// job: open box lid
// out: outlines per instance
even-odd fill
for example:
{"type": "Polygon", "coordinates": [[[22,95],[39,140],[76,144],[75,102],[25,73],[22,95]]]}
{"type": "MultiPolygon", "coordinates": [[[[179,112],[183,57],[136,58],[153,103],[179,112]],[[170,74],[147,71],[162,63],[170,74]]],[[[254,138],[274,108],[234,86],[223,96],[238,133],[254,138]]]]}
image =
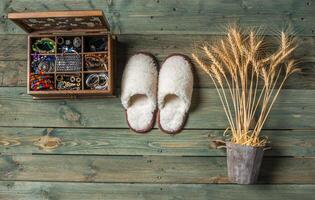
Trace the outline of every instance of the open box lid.
{"type": "Polygon", "coordinates": [[[39,12],[17,13],[9,13],[7,17],[14,22],[20,27],[24,30],[29,33],[35,33],[42,32],[44,33],[58,31],[71,31],[75,30],[86,31],[90,30],[91,31],[100,30],[105,31],[109,31],[109,26],[107,21],[103,14],[102,10],[84,10],[80,11],[55,11],[39,12]]]}

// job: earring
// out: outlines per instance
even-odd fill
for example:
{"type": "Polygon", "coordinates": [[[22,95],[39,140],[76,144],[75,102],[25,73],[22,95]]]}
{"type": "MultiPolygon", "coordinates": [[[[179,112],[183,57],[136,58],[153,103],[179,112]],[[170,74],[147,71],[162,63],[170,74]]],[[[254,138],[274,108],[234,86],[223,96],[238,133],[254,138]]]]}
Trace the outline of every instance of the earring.
{"type": "Polygon", "coordinates": [[[81,38],[79,37],[75,37],[73,41],[73,46],[77,48],[79,48],[81,45],[81,38]]]}

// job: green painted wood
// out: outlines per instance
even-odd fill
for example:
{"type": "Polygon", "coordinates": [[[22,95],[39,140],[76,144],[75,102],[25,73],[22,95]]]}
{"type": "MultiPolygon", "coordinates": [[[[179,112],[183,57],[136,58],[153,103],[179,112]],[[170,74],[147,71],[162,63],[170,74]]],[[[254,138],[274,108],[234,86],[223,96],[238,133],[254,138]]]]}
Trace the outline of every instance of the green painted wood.
{"type": "MultiPolygon", "coordinates": [[[[41,154],[73,154],[86,155],[90,154],[107,155],[161,155],[184,156],[225,156],[225,149],[218,149],[213,140],[223,140],[223,130],[185,130],[181,133],[174,136],[162,133],[158,130],[154,130],[146,135],[138,134],[126,129],[59,129],[29,128],[4,128],[0,128],[0,153],[5,154],[30,154],[34,153],[41,154]],[[48,140],[44,143],[45,136],[49,136],[48,140]],[[56,139],[60,139],[60,143],[56,142],[56,139]]],[[[315,136],[314,131],[280,131],[273,130],[271,131],[263,131],[262,134],[267,136],[271,141],[272,149],[265,152],[265,156],[315,156],[315,136]]]]}
{"type": "Polygon", "coordinates": [[[26,86],[27,72],[26,61],[0,61],[0,86],[26,86]]]}
{"type": "Polygon", "coordinates": [[[294,200],[298,199],[303,200],[311,200],[314,196],[315,185],[257,185],[243,186],[239,185],[193,184],[123,184],[101,183],[68,183],[46,182],[29,182],[21,181],[17,182],[11,181],[0,181],[0,195],[3,199],[18,200],[33,200],[52,199],[59,200],[63,199],[72,200],[98,200],[102,199],[119,200],[167,200],[172,199],[189,200],[193,199],[200,200],[217,199],[234,200],[248,198],[248,199],[263,200],[280,200],[278,199],[294,200]]]}
{"type": "MultiPolygon", "coordinates": [[[[0,87],[4,87],[25,86],[27,85],[27,80],[26,82],[27,76],[27,61],[0,61],[0,87]]],[[[299,66],[303,71],[298,73],[290,77],[284,86],[284,89],[315,89],[315,63],[303,63],[299,66]]],[[[215,88],[211,80],[199,67],[195,67],[194,86],[196,88],[215,88]]],[[[121,61],[119,63],[117,66],[117,70],[118,72],[115,79],[116,83],[116,87],[118,88],[120,87],[122,72],[126,62],[127,61],[119,59],[123,57],[118,56],[117,59],[121,61]]],[[[160,63],[168,56],[164,54],[162,58],[158,59],[160,63]]],[[[131,52],[135,53],[136,51],[131,52]]]]}
{"type": "Polygon", "coordinates": [[[135,0],[131,1],[117,0],[108,1],[98,0],[94,1],[86,0],[78,0],[58,1],[58,3],[51,1],[15,0],[17,1],[3,0],[0,5],[0,10],[2,14],[0,30],[1,34],[14,33],[22,33],[19,29],[6,19],[6,14],[11,11],[21,12],[30,11],[64,10],[87,9],[103,9],[111,25],[111,28],[114,33],[157,33],[161,34],[166,33],[181,33],[198,34],[202,33],[213,34],[222,34],[222,24],[233,22],[237,22],[245,26],[251,25],[256,26],[266,25],[273,28],[267,32],[273,34],[274,30],[287,24],[291,25],[298,34],[305,35],[314,35],[314,27],[312,26],[314,19],[313,13],[314,5],[310,0],[282,0],[274,1],[270,0],[264,1],[257,1],[253,0],[240,2],[234,1],[206,1],[200,0],[196,1],[184,0],[179,2],[174,0],[170,1],[154,0],[149,1],[145,0],[135,0]]]}
{"type": "Polygon", "coordinates": [[[311,200],[314,196],[315,185],[254,185],[246,186],[226,184],[227,185],[205,184],[122,184],[100,183],[72,183],[50,182],[28,182],[0,181],[0,195],[3,199],[18,200],[40,200],[44,199],[65,200],[63,199],[72,200],[98,200],[102,199],[119,200],[168,200],[172,199],[183,200],[198,200],[221,199],[229,200],[244,199],[245,196],[247,199],[264,200],[277,200],[281,199],[290,200],[294,200],[298,199],[303,200],[311,200]]]}
{"type": "Polygon", "coordinates": [[[25,34],[21,34],[19,35],[0,35],[0,41],[1,45],[0,50],[0,60],[3,61],[26,61],[27,59],[27,35],[25,34]]]}
{"type": "Polygon", "coordinates": [[[314,100],[315,95],[314,66],[315,31],[313,25],[315,4],[312,0],[222,1],[198,1],[135,0],[131,1],[117,0],[110,1],[96,0],[63,0],[59,1],[3,0],[0,4],[0,86],[24,86],[19,88],[0,88],[0,167],[0,199],[158,199],[240,199],[245,197],[251,199],[313,199],[315,192],[315,170],[314,100]],[[103,9],[111,25],[113,33],[119,34],[118,59],[118,88],[121,73],[127,57],[138,51],[149,51],[155,55],[161,63],[169,53],[181,52],[189,55],[193,49],[193,44],[206,40],[215,41],[224,32],[222,26],[228,22],[238,22],[242,25],[268,25],[265,34],[269,35],[274,33],[286,24],[291,25],[301,38],[300,47],[295,53],[294,57],[300,59],[303,72],[292,77],[287,84],[278,102],[266,125],[266,129],[278,129],[263,131],[272,141],[273,150],[267,151],[262,167],[260,183],[271,183],[271,185],[242,186],[226,184],[190,184],[194,183],[227,183],[225,153],[224,149],[216,149],[211,140],[222,139],[222,132],[226,127],[226,121],[213,86],[207,77],[197,69],[195,87],[213,89],[195,89],[190,118],[184,132],[175,136],[170,136],[155,130],[147,135],[135,134],[127,129],[119,98],[92,100],[72,100],[34,101],[25,93],[26,77],[26,35],[20,30],[5,17],[9,11],[17,11],[74,10],[72,9],[103,9]],[[60,144],[50,140],[45,148],[40,147],[38,140],[44,140],[50,131],[50,139],[60,139],[60,144]],[[46,127],[65,127],[51,130],[46,127]],[[161,183],[186,183],[184,184],[159,184],[161,183]],[[57,148],[47,149],[55,144],[57,148]],[[293,185],[273,185],[275,184],[295,184],[293,185]]]}
{"type": "MultiPolygon", "coordinates": [[[[117,59],[118,61],[117,69],[116,86],[120,86],[121,75],[127,59],[131,55],[139,51],[151,52],[157,58],[160,63],[169,55],[173,53],[183,53],[189,56],[194,50],[194,44],[207,40],[212,42],[220,38],[216,36],[200,35],[122,35],[118,39],[119,42],[117,59]]],[[[26,43],[27,43],[25,35],[0,35],[0,60],[0,86],[26,86],[26,64],[26,54],[27,50],[26,43]]],[[[312,37],[304,37],[300,39],[300,48],[297,49],[294,57],[299,59],[302,63],[300,65],[302,72],[291,77],[286,84],[284,88],[291,89],[315,89],[315,55],[313,50],[315,47],[315,39],[312,37]]],[[[195,69],[195,87],[215,88],[206,74],[197,67],[195,69]]],[[[268,40],[272,45],[276,41],[268,36],[268,40]]]]}
{"type": "MultiPolygon", "coordinates": [[[[1,107],[0,112],[0,126],[19,126],[42,127],[87,127],[110,128],[127,128],[122,106],[119,98],[96,99],[74,100],[33,100],[30,96],[26,94],[25,88],[18,88],[2,87],[0,90],[0,103],[1,107]]],[[[276,103],[268,121],[267,120],[265,128],[270,129],[314,129],[314,116],[315,108],[314,106],[315,90],[283,90],[276,103]]],[[[186,128],[194,129],[224,129],[227,127],[226,118],[222,110],[216,91],[213,89],[195,89],[194,93],[188,121],[186,128]]]]}
{"type": "MultiPolygon", "coordinates": [[[[204,41],[215,42],[224,36],[208,35],[187,35],[183,34],[179,35],[168,34],[164,35],[152,34],[154,35],[136,34],[124,34],[118,36],[118,49],[117,53],[120,58],[119,60],[129,56],[138,51],[143,51],[150,52],[154,55],[161,61],[170,54],[175,53],[179,53],[181,52],[188,55],[195,50],[195,45],[200,44],[204,41]]],[[[8,35],[0,35],[0,61],[25,61],[27,58],[27,34],[16,35],[10,34],[8,35]]],[[[304,62],[315,62],[315,52],[311,50],[315,48],[315,37],[298,37],[298,42],[299,46],[294,53],[294,57],[304,62]]],[[[276,47],[278,43],[277,38],[272,36],[266,36],[266,42],[270,44],[270,48],[276,47]]]]}
{"type": "MultiPolygon", "coordinates": [[[[0,180],[23,181],[66,181],[85,182],[138,183],[227,183],[226,157],[185,157],[163,156],[102,156],[42,155],[2,155],[0,158],[0,180]]],[[[311,184],[315,184],[315,157],[302,158],[264,158],[260,175],[259,183],[282,183],[311,184]]]]}

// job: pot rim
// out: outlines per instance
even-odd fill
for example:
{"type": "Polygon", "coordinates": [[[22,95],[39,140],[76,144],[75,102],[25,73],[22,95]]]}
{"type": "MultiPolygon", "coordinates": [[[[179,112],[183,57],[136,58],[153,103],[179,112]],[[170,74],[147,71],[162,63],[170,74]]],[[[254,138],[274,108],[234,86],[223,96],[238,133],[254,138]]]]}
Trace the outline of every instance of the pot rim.
{"type": "Polygon", "coordinates": [[[230,147],[233,146],[240,146],[245,148],[260,149],[264,149],[268,146],[254,147],[256,146],[245,145],[234,143],[230,141],[226,141],[226,145],[227,147],[230,146],[230,147]]]}

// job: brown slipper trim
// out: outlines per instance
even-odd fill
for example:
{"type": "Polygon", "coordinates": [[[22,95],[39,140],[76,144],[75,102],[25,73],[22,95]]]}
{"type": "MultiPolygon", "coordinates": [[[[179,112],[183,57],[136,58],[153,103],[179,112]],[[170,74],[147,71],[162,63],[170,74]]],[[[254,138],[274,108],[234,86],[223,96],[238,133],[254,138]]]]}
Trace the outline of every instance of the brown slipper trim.
{"type": "Polygon", "coordinates": [[[153,129],[155,120],[156,113],[156,109],[153,113],[153,114],[152,118],[148,127],[142,130],[137,130],[133,128],[132,127],[129,122],[128,119],[127,109],[126,111],[125,109],[125,115],[127,124],[130,129],[135,132],[144,134],[145,133],[146,133],[153,129]]]}
{"type": "MultiPolygon", "coordinates": [[[[149,126],[146,128],[142,130],[137,130],[131,127],[130,122],[129,124],[127,111],[125,108],[125,116],[127,124],[130,130],[135,131],[133,132],[141,133],[143,134],[148,132],[153,129],[155,122],[156,114],[157,110],[155,110],[153,111],[153,115],[149,126]]],[[[150,57],[151,57],[154,62],[157,69],[157,72],[159,67],[159,66],[157,61],[153,54],[152,54],[148,52],[144,52],[140,51],[140,52],[135,53],[128,58],[128,61],[132,56],[140,54],[146,55],[150,57]]]]}
{"type": "MultiPolygon", "coordinates": [[[[157,120],[159,129],[163,132],[165,133],[174,135],[180,133],[183,129],[184,128],[188,118],[188,113],[185,113],[185,115],[183,121],[181,125],[177,130],[173,131],[168,131],[164,129],[163,128],[160,123],[160,111],[158,108],[157,116],[157,120]]],[[[165,59],[161,65],[161,66],[160,70],[167,59],[173,56],[180,56],[184,58],[188,63],[189,61],[189,63],[191,67],[191,71],[193,71],[192,66],[193,66],[191,61],[189,57],[183,54],[178,53],[174,53],[172,54],[171,54],[165,58],[165,59]]]]}

